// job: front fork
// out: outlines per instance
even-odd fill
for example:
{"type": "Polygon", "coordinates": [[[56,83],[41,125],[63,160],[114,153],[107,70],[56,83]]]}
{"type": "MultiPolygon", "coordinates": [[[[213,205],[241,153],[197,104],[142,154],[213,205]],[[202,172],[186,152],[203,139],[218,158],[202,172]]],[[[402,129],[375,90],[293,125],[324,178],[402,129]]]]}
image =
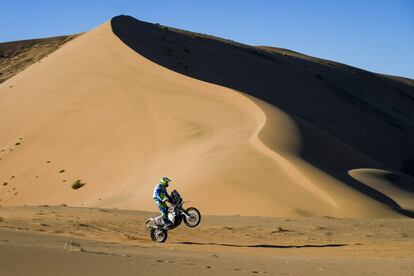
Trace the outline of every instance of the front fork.
{"type": "Polygon", "coordinates": [[[181,209],[181,213],[188,219],[192,218],[191,217],[186,211],[186,209],[185,211],[182,207],[181,209]]]}

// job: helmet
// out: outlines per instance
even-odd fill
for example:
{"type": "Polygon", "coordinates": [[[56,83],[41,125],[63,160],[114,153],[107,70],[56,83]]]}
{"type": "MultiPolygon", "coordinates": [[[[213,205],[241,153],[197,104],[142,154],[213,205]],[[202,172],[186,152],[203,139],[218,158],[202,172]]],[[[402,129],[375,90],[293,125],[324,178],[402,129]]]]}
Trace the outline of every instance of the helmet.
{"type": "Polygon", "coordinates": [[[162,177],[160,180],[161,185],[165,187],[168,187],[169,186],[169,182],[171,181],[170,179],[166,177],[162,177]]]}

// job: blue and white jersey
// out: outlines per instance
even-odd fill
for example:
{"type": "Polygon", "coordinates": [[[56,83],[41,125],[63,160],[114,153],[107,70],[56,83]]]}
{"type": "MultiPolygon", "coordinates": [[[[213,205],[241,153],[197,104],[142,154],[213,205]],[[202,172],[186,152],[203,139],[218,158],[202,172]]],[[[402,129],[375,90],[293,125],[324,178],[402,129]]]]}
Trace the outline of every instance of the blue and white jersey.
{"type": "Polygon", "coordinates": [[[170,198],[169,197],[166,187],[160,184],[159,184],[155,186],[153,193],[153,198],[156,200],[162,201],[166,198],[170,198]]]}

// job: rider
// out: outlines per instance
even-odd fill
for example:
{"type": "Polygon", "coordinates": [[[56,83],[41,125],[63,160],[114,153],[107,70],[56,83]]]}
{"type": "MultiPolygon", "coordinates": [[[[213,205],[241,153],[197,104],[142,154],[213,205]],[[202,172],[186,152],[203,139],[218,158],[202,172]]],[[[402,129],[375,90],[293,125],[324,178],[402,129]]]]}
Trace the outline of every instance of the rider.
{"type": "Polygon", "coordinates": [[[166,177],[162,177],[160,180],[160,183],[156,185],[154,189],[153,196],[155,202],[160,211],[162,218],[164,222],[164,226],[167,227],[171,226],[172,222],[168,219],[168,207],[166,203],[167,201],[172,202],[172,200],[166,189],[169,185],[170,179],[166,177]]]}

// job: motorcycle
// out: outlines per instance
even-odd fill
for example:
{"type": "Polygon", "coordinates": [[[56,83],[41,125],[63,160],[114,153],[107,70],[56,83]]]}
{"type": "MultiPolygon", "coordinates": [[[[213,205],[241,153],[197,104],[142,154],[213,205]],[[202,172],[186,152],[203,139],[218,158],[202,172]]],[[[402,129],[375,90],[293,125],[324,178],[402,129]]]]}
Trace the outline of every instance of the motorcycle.
{"type": "Polygon", "coordinates": [[[171,205],[168,210],[168,218],[173,224],[167,228],[165,227],[163,219],[161,215],[156,217],[148,218],[146,221],[146,225],[150,232],[150,236],[152,240],[158,242],[162,243],[166,241],[168,236],[168,230],[171,230],[177,227],[184,221],[185,225],[191,228],[198,226],[201,221],[201,214],[196,208],[192,207],[185,209],[183,207],[184,202],[177,190],[173,190],[171,194],[171,205]]]}

